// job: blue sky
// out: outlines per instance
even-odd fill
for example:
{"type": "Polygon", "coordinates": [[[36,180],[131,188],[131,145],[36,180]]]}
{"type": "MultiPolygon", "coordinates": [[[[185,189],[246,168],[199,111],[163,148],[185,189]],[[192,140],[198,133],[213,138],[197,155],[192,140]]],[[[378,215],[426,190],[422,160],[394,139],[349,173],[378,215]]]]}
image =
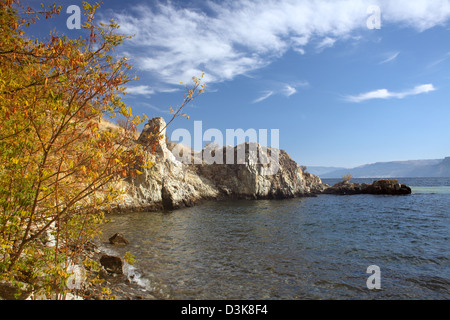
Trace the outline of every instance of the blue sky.
{"type": "MultiPolygon", "coordinates": [[[[183,98],[183,88],[179,83],[204,72],[208,90],[184,110],[191,118],[178,118],[168,129],[169,138],[173,129],[184,128],[193,131],[194,121],[202,121],[204,130],[210,128],[225,129],[280,129],[280,148],[285,150],[300,164],[311,166],[337,166],[350,167],[382,161],[443,158],[450,155],[450,0],[385,1],[381,0],[295,1],[256,1],[244,0],[222,1],[127,1],[105,0],[98,13],[98,19],[106,21],[113,18],[121,25],[120,31],[135,36],[122,46],[119,53],[130,58],[141,80],[128,84],[130,94],[123,100],[132,106],[135,114],[145,113],[148,117],[163,116],[166,120],[170,118],[169,106],[177,107],[183,98]],[[374,16],[370,6],[378,6],[381,16],[381,29],[369,29],[366,21],[374,16]]],[[[58,32],[75,37],[82,31],[66,29],[64,22],[69,17],[64,8],[82,1],[61,1],[63,11],[54,26],[58,32]]]]}

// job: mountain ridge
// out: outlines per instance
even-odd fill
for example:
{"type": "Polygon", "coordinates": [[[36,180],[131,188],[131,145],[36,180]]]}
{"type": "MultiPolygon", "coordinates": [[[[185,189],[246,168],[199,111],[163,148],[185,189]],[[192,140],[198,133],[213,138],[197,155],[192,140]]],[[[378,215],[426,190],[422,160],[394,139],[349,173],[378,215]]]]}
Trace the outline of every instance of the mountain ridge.
{"type": "Polygon", "coordinates": [[[336,170],[332,167],[318,167],[312,166],[308,167],[308,171],[313,174],[318,175],[322,178],[341,178],[343,175],[350,174],[355,178],[382,178],[413,177],[450,177],[450,157],[442,159],[411,160],[401,161],[379,162],[364,165],[353,168],[339,168],[336,170]]]}

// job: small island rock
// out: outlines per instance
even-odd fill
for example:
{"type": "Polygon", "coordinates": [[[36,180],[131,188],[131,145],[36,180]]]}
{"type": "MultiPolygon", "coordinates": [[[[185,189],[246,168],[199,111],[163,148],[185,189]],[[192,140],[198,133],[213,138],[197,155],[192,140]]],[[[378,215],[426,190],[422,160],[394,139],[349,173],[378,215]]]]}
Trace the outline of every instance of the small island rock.
{"type": "Polygon", "coordinates": [[[412,191],[410,187],[409,187],[404,184],[399,184],[397,180],[386,180],[385,179],[381,180],[375,181],[371,184],[363,183],[354,183],[347,181],[343,181],[336,184],[335,185],[324,190],[323,193],[327,194],[346,195],[365,194],[388,195],[406,195],[411,194],[412,191]]]}

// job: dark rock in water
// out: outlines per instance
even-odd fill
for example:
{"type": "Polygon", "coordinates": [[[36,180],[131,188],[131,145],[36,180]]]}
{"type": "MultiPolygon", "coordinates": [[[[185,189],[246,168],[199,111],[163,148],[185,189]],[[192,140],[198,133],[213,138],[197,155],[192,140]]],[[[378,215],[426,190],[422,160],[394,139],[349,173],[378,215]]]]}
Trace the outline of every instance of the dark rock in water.
{"type": "Polygon", "coordinates": [[[100,262],[103,267],[110,273],[123,274],[123,262],[121,258],[119,257],[107,255],[103,255],[100,259],[100,262]]]}
{"type": "Polygon", "coordinates": [[[361,183],[352,183],[348,181],[343,181],[336,184],[335,185],[324,190],[323,193],[328,194],[346,195],[363,194],[395,195],[404,195],[411,194],[411,188],[403,184],[399,184],[397,180],[379,180],[372,183],[373,184],[361,183]]]}
{"type": "Polygon", "coordinates": [[[129,241],[125,238],[123,234],[120,233],[116,233],[110,238],[109,239],[110,244],[117,245],[128,245],[129,243],[129,241]]]}
{"type": "Polygon", "coordinates": [[[367,193],[372,194],[379,194],[398,195],[402,195],[411,194],[411,188],[407,186],[404,184],[399,184],[397,180],[378,180],[373,183],[373,184],[368,186],[367,189],[367,193]]]}
{"type": "Polygon", "coordinates": [[[336,184],[335,185],[324,190],[323,193],[327,194],[331,194],[348,195],[360,194],[364,193],[363,190],[367,189],[368,185],[369,184],[350,183],[352,182],[347,181],[343,181],[336,184]]]}

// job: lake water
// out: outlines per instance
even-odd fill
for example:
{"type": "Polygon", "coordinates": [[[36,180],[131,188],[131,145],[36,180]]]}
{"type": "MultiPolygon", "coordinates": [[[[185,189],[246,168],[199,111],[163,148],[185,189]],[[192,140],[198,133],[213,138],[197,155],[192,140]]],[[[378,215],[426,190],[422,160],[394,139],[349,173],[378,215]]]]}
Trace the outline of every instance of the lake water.
{"type": "MultiPolygon", "coordinates": [[[[326,195],[277,201],[238,201],[206,202],[198,206],[169,212],[135,213],[111,216],[112,222],[105,226],[101,245],[121,255],[128,251],[135,255],[138,263],[126,270],[143,286],[161,299],[386,299],[450,299],[450,254],[449,250],[450,220],[450,179],[407,179],[398,180],[412,187],[413,194],[406,196],[387,196],[365,195],[343,196],[326,195]],[[380,290],[368,290],[366,283],[370,275],[366,269],[373,264],[380,268],[380,290]],[[106,239],[116,232],[122,232],[131,243],[126,248],[114,248],[106,244],[106,239]]],[[[375,179],[353,179],[357,182],[370,182],[375,179]]],[[[333,184],[340,180],[324,179],[325,183],[333,184]]]]}

